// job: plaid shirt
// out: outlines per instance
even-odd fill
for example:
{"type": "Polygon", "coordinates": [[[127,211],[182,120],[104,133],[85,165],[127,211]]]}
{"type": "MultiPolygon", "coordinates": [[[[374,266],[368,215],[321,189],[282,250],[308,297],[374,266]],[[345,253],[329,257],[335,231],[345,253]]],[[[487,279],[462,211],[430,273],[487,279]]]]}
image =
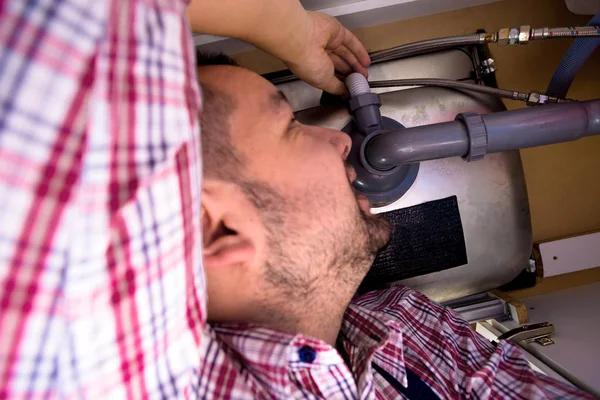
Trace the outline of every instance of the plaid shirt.
{"type": "Polygon", "coordinates": [[[534,374],[517,348],[504,342],[496,348],[473,332],[466,322],[451,311],[404,287],[369,293],[353,303],[346,312],[340,336],[351,370],[333,347],[313,338],[242,324],[211,326],[206,323],[205,277],[201,262],[200,213],[201,167],[198,116],[201,111],[191,37],[184,14],[185,2],[164,0],[5,0],[0,6],[0,397],[136,398],[293,398],[362,399],[399,397],[398,391],[372,367],[373,362],[404,386],[410,370],[443,399],[467,396],[501,398],[583,396],[574,388],[534,374]]]}

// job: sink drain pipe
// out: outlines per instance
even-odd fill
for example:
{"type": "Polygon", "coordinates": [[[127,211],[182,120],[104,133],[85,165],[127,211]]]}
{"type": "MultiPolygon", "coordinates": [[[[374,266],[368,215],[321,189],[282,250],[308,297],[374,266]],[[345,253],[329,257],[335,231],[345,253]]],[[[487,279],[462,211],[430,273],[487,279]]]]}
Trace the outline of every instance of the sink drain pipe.
{"type": "Polygon", "coordinates": [[[386,172],[395,166],[442,158],[460,156],[469,161],[481,160],[485,154],[577,140],[582,137],[600,134],[600,99],[580,102],[569,102],[481,115],[474,113],[464,113],[457,115],[455,121],[387,131],[368,129],[372,125],[380,125],[379,103],[372,105],[367,100],[376,95],[370,91],[369,84],[362,75],[355,73],[346,78],[346,83],[352,98],[351,102],[358,104],[364,99],[364,106],[353,109],[354,120],[367,136],[361,146],[360,158],[367,170],[386,172]]]}
{"type": "Polygon", "coordinates": [[[473,113],[459,114],[455,121],[392,131],[375,136],[366,142],[364,159],[372,167],[378,170],[384,170],[403,164],[456,156],[461,156],[468,161],[480,160],[485,154],[576,140],[582,137],[600,134],[600,99],[588,101],[546,105],[538,107],[480,115],[473,113]]]}

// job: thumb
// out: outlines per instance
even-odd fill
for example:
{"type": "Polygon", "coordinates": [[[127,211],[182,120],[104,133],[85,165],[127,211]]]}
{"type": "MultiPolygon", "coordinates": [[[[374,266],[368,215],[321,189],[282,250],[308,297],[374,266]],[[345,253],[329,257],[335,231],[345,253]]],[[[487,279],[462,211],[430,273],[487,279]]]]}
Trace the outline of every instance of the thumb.
{"type": "Polygon", "coordinates": [[[335,75],[332,75],[330,79],[326,82],[317,84],[316,86],[327,92],[335,95],[339,95],[348,96],[348,92],[346,87],[344,83],[339,80],[335,75]]]}

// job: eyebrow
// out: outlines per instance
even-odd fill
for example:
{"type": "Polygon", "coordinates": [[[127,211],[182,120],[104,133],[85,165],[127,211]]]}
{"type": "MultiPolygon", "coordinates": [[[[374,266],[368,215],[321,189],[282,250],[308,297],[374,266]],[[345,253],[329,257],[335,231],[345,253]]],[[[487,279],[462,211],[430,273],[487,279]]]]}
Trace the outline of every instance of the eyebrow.
{"type": "Polygon", "coordinates": [[[272,93],[270,99],[271,106],[277,110],[279,110],[283,105],[287,105],[291,107],[291,106],[288,99],[287,98],[284,93],[279,90],[276,90],[278,91],[272,93]]]}

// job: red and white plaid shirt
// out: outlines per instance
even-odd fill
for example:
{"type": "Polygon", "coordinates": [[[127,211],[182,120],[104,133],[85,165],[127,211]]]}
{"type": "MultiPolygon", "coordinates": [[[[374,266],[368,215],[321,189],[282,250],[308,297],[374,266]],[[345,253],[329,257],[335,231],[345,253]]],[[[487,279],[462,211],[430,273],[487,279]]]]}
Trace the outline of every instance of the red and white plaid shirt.
{"type": "Polygon", "coordinates": [[[466,322],[450,310],[405,287],[370,293],[350,305],[340,334],[352,368],[351,372],[335,349],[316,339],[251,325],[207,325],[205,277],[201,262],[200,213],[201,164],[198,121],[200,102],[191,37],[182,0],[6,0],[0,3],[0,397],[55,398],[294,398],[363,399],[400,397],[398,390],[373,369],[372,362],[405,386],[409,371],[419,377],[440,398],[476,397],[523,398],[584,396],[577,389],[534,374],[517,348],[504,342],[496,348],[473,332],[466,322]]]}

